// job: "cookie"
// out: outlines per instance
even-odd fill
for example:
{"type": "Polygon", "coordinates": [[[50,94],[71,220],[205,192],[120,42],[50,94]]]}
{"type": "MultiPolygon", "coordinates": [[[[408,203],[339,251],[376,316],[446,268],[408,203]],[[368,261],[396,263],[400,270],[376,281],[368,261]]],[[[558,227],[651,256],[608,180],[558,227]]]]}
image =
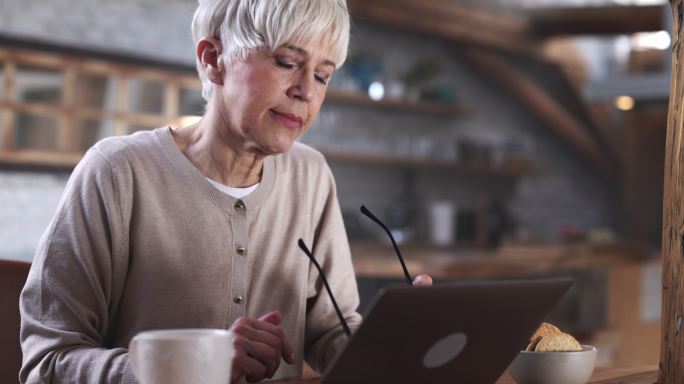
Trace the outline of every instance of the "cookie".
{"type": "Polygon", "coordinates": [[[562,332],[555,326],[549,323],[543,322],[538,328],[533,335],[532,334],[531,340],[533,340],[537,337],[542,337],[542,338],[552,334],[558,334],[562,332]]]}
{"type": "Polygon", "coordinates": [[[526,348],[525,347],[525,351],[534,351],[538,343],[542,338],[541,336],[537,336],[537,337],[530,340],[526,348]]]}
{"type": "Polygon", "coordinates": [[[534,351],[538,342],[543,338],[549,335],[554,334],[558,334],[562,332],[555,326],[549,323],[543,322],[531,337],[527,347],[524,349],[527,351],[534,351]]]}
{"type": "Polygon", "coordinates": [[[543,337],[537,344],[534,350],[538,352],[560,352],[581,351],[582,348],[579,342],[572,336],[566,333],[556,333],[543,337]]]}

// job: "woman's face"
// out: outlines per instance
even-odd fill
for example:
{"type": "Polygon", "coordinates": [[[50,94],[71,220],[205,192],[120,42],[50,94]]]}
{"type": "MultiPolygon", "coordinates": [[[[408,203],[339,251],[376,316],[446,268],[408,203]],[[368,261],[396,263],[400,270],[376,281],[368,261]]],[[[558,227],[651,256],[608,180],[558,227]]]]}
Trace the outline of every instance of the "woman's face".
{"type": "Polygon", "coordinates": [[[335,63],[331,61],[332,53],[326,37],[307,43],[285,45],[276,49],[272,53],[265,49],[259,49],[250,54],[243,60],[236,60],[225,65],[223,72],[223,86],[215,89],[214,102],[224,126],[229,132],[231,141],[236,139],[243,150],[254,151],[266,155],[282,153],[288,150],[296,139],[309,128],[317,116],[324,98],[327,85],[335,69],[335,63]]]}

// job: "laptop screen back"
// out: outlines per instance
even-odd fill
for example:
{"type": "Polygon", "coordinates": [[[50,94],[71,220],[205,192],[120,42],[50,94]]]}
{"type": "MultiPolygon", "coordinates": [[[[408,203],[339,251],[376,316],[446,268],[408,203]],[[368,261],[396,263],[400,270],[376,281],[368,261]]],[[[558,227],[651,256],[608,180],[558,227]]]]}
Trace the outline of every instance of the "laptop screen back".
{"type": "Polygon", "coordinates": [[[571,279],[546,279],[540,280],[453,283],[424,287],[399,286],[385,289],[376,298],[368,314],[343,351],[320,382],[324,384],[355,383],[465,383],[469,384],[494,383],[525,345],[529,337],[572,284],[571,279]]]}

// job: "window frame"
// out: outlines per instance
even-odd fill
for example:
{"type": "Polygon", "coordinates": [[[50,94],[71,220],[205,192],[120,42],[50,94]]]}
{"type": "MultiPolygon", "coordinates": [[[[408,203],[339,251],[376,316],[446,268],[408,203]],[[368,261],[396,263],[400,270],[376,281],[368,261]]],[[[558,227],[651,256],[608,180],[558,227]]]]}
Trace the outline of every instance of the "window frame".
{"type": "Polygon", "coordinates": [[[194,67],[158,62],[135,63],[140,59],[122,56],[99,58],[97,53],[71,52],[67,49],[61,49],[57,52],[17,47],[0,46],[0,65],[4,69],[0,74],[0,79],[4,84],[4,90],[0,98],[0,134],[4,138],[0,143],[0,165],[10,164],[72,167],[79,161],[86,150],[75,147],[75,122],[79,120],[113,122],[115,136],[128,134],[129,126],[159,127],[166,125],[179,126],[183,117],[179,115],[181,90],[201,91],[201,83],[196,74],[194,67]],[[57,71],[62,74],[61,98],[58,104],[15,100],[15,81],[18,69],[22,66],[57,71]],[[57,150],[27,149],[15,148],[15,138],[15,117],[17,113],[58,118],[57,150]],[[115,83],[115,104],[113,109],[83,107],[75,104],[78,73],[112,78],[115,83]],[[164,87],[162,114],[135,113],[130,110],[130,91],[128,85],[131,79],[162,83],[164,87]]]}

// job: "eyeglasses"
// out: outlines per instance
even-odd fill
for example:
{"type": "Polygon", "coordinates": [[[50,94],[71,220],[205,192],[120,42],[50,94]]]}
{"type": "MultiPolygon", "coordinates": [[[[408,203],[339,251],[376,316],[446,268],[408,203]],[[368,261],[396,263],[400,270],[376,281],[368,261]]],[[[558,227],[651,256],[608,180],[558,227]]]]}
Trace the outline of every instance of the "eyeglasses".
{"type": "MultiPolygon", "coordinates": [[[[340,322],[347,337],[351,337],[351,332],[348,325],[341,312],[332,292],[324,273],[321,267],[311,252],[306,245],[304,241],[300,238],[298,241],[298,245],[311,261],[317,270],[323,282],[327,292],[331,300],[340,322]]],[[[401,253],[391,232],[385,224],[369,211],[363,204],[360,208],[361,212],[382,227],[389,236],[397,256],[401,264],[406,280],[409,285],[412,285],[412,280],[408,271],[401,253]]]]}
{"type": "Polygon", "coordinates": [[[298,244],[302,251],[307,255],[318,271],[319,274],[329,295],[335,310],[342,326],[347,337],[351,337],[351,332],[347,323],[342,314],[331,290],[324,273],[321,267],[307,247],[303,240],[300,237],[298,244]]]}
{"type": "Polygon", "coordinates": [[[409,285],[412,285],[412,280],[410,275],[408,271],[403,258],[396,242],[391,232],[385,224],[381,221],[374,215],[363,205],[360,208],[361,212],[382,227],[388,235],[391,241],[394,248],[396,254],[401,264],[406,280],[409,285]]]}

